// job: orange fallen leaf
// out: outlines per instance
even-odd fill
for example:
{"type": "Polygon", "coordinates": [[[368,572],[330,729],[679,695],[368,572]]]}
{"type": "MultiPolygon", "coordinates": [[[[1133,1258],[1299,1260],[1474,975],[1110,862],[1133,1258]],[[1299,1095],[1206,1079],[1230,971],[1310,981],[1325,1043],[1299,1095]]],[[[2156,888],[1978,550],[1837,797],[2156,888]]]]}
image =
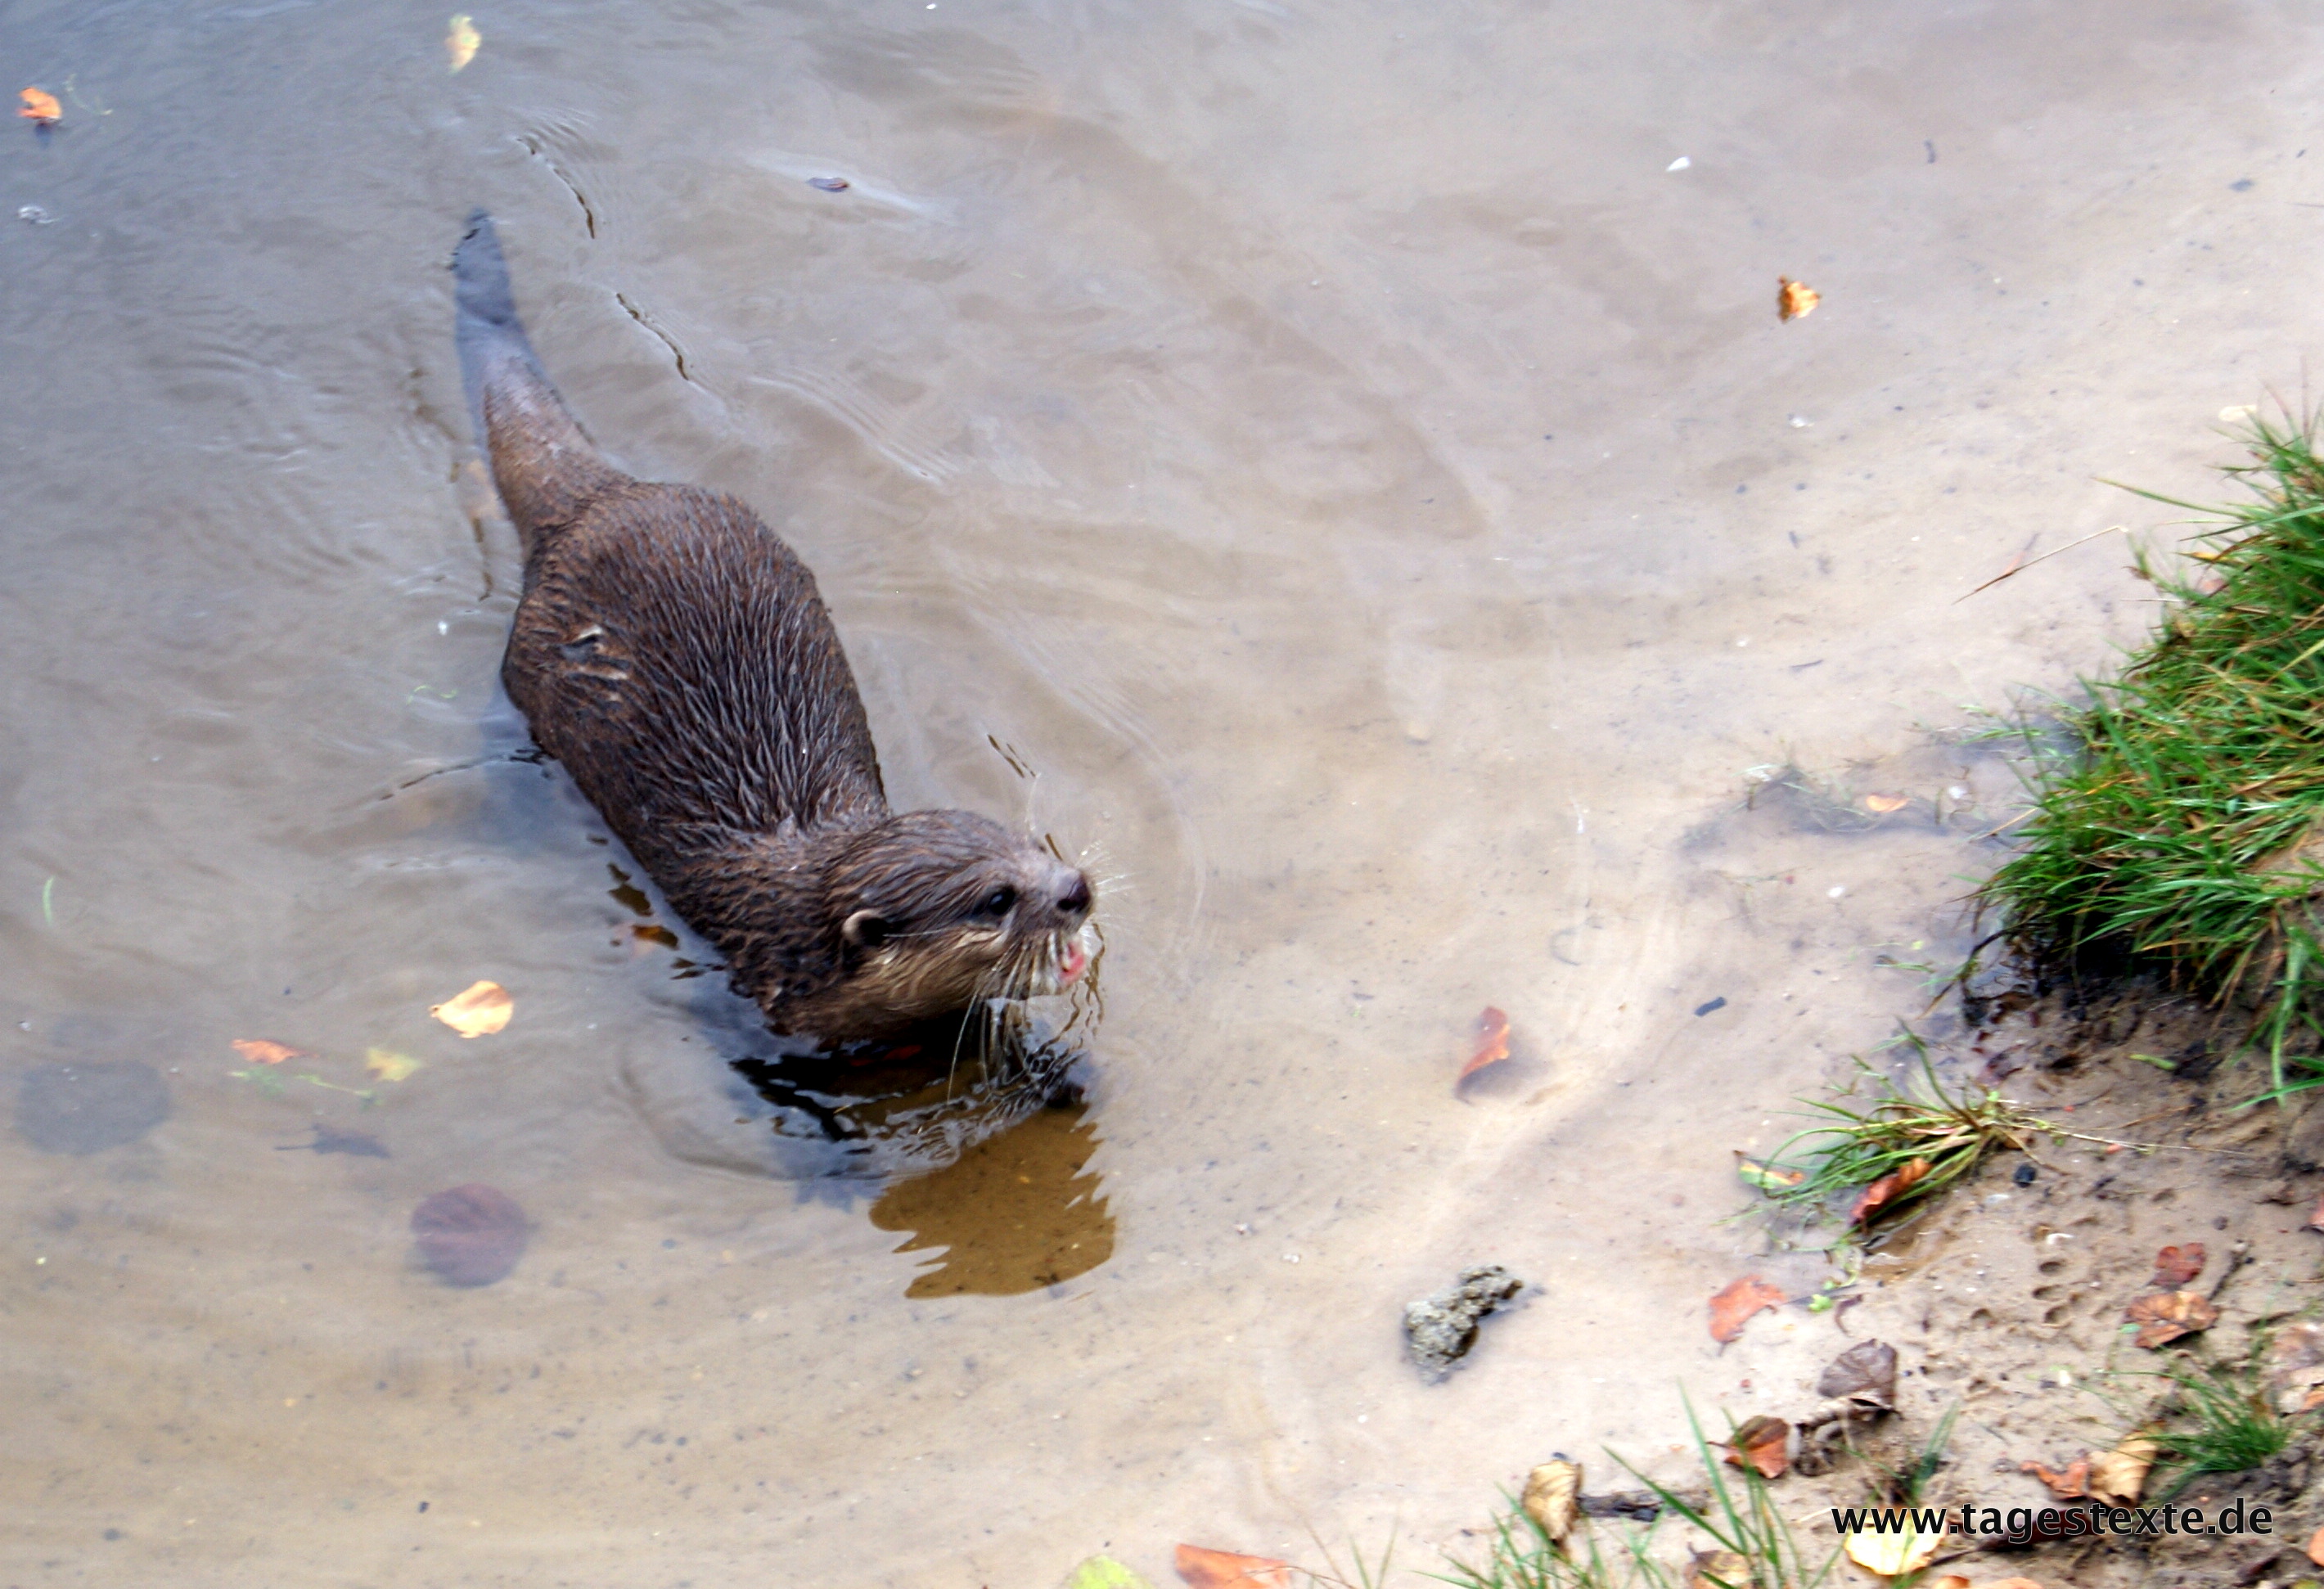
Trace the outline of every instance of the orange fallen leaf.
{"type": "Polygon", "coordinates": [[[469,1039],[501,1031],[508,1025],[512,1014],[512,998],[502,985],[490,981],[477,981],[448,1002],[429,1008],[429,1014],[469,1039]]]}
{"type": "Polygon", "coordinates": [[[2190,1282],[2201,1273],[2207,1260],[2205,1245],[2200,1243],[2190,1243],[2183,1246],[2171,1245],[2162,1248],[2158,1253],[2152,1285],[2161,1289],[2176,1289],[2190,1282]]]}
{"type": "Polygon", "coordinates": [[[2191,1333],[2206,1329],[2218,1321],[2218,1312],[2198,1292],[2181,1290],[2140,1297],[2128,1307],[2125,1316],[2141,1326],[2135,1338],[2137,1346],[2153,1349],[2191,1333]]]}
{"type": "Polygon", "coordinates": [[[1456,1088],[1472,1074],[1506,1059],[1508,1056],[1508,1021],[1506,1013],[1495,1007],[1486,1007],[1475,1023],[1476,1047],[1456,1078],[1456,1088]]]}
{"type": "Polygon", "coordinates": [[[2061,1472],[2053,1472],[2037,1462],[2027,1460],[2020,1463],[2020,1471],[2032,1473],[2049,1488],[2055,1498],[2064,1500],[2083,1498],[2088,1492],[2089,1459],[2085,1456],[2075,1460],[2061,1472]]]}
{"type": "Polygon", "coordinates": [[[469,15],[463,14],[450,18],[446,42],[450,70],[456,74],[473,60],[483,42],[469,15]]]}
{"type": "Polygon", "coordinates": [[[1769,1481],[1782,1476],[1788,1467],[1788,1445],[1791,1427],[1785,1419],[1769,1415],[1758,1415],[1735,1428],[1730,1437],[1725,1460],[1733,1466],[1750,1466],[1769,1481]]]}
{"type": "Polygon", "coordinates": [[[1196,1589],[1290,1589],[1291,1566],[1280,1560],[1247,1556],[1180,1544],[1176,1548],[1175,1566],[1181,1579],[1196,1589]]]}
{"type": "Polygon", "coordinates": [[[2324,1529],[2319,1529],[2308,1544],[2306,1552],[2312,1564],[2324,1567],[2324,1529]]]}
{"type": "Polygon", "coordinates": [[[1874,1215],[1897,1201],[1933,1169],[1932,1161],[1923,1159],[1914,1159],[1895,1171],[1879,1178],[1864,1188],[1848,1217],[1850,1224],[1868,1223],[1874,1215]]]}
{"type": "Polygon", "coordinates": [[[1747,1321],[1760,1311],[1780,1306],[1787,1299],[1784,1291],[1756,1274],[1738,1280],[1715,1295],[1710,1301],[1710,1329],[1714,1340],[1726,1344],[1738,1337],[1747,1321]]]}
{"type": "Polygon", "coordinates": [[[1903,808],[1909,804],[1909,797],[1876,794],[1869,794],[1864,797],[1863,803],[1868,809],[1877,814],[1888,814],[1903,808]]]}
{"type": "Polygon", "coordinates": [[[259,1064],[271,1066],[278,1065],[293,1058],[313,1058],[312,1053],[265,1039],[233,1039],[230,1046],[247,1059],[259,1064]]]}
{"type": "Polygon", "coordinates": [[[22,103],[18,115],[44,125],[53,125],[61,119],[61,105],[54,96],[40,88],[29,87],[21,90],[22,103]]]}
{"type": "Polygon", "coordinates": [[[1779,275],[1778,311],[1780,320],[1786,322],[1812,313],[1820,301],[1821,294],[1803,283],[1779,275]]]}

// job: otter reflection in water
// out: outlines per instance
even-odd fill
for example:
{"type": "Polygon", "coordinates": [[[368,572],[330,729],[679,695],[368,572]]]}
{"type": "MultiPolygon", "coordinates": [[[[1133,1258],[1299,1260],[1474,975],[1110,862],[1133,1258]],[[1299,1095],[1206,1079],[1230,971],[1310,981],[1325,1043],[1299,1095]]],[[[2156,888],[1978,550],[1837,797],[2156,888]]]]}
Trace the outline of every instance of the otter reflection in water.
{"type": "Polygon", "coordinates": [[[723,952],[734,990],[755,1002],[774,1031],[828,1045],[886,1039],[928,1019],[1062,991],[1084,975],[1094,947],[1092,883],[1082,871],[987,818],[960,810],[890,812],[858,688],[810,571],[742,502],[696,487],[641,482],[612,467],[587,439],[543,372],[517,316],[496,231],[480,210],[455,254],[457,341],[471,415],[505,509],[525,542],[527,568],[502,676],[541,749],[558,759],[684,918],[723,952]]]}

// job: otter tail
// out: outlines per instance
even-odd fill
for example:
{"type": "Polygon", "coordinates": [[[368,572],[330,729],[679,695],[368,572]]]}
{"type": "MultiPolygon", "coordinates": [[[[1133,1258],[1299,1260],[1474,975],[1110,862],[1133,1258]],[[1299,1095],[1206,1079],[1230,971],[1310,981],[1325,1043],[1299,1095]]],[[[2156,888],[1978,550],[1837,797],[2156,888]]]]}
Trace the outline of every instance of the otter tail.
{"type": "Polygon", "coordinates": [[[472,423],[488,458],[503,503],[530,549],[540,535],[566,525],[595,496],[629,478],[606,462],[567,410],[542,369],[517,315],[500,243],[489,215],[478,208],[454,254],[457,345],[472,423]]]}

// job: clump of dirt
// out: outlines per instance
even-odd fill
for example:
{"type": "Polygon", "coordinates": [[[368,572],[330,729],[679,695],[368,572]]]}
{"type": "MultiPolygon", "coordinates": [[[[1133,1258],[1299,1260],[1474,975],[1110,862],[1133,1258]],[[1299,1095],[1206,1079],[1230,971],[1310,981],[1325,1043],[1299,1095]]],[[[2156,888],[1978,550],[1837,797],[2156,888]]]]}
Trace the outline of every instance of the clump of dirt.
{"type": "Polygon", "coordinates": [[[1475,1344],[1481,1320],[1504,1306],[1523,1289],[1525,1282],[1499,1264],[1477,1266],[1462,1271],[1452,1285],[1406,1306],[1404,1325],[1411,1358],[1431,1382],[1443,1379],[1475,1344]]]}

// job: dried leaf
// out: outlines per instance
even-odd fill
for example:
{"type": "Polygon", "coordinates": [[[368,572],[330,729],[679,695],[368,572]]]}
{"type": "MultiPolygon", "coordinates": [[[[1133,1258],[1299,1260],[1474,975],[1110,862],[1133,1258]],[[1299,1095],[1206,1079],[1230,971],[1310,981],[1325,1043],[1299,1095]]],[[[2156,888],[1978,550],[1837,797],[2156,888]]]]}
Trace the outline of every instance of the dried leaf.
{"type": "Polygon", "coordinates": [[[1750,1466],[1769,1481],[1782,1476],[1789,1465],[1788,1447],[1791,1427],[1785,1419],[1769,1415],[1757,1415],[1737,1427],[1730,1437],[1725,1460],[1733,1466],[1750,1466]]]}
{"type": "Polygon", "coordinates": [[[1472,1074],[1506,1059],[1508,1056],[1508,1023],[1507,1015],[1497,1007],[1486,1007],[1475,1022],[1475,1044],[1471,1054],[1456,1078],[1456,1088],[1472,1074]]]}
{"type": "Polygon", "coordinates": [[[423,1067],[423,1062],[406,1055],[382,1048],[373,1048],[368,1050],[365,1063],[367,1071],[384,1081],[400,1083],[423,1067]]]}
{"type": "Polygon", "coordinates": [[[1885,1412],[1893,1410],[1897,1367],[1895,1348],[1877,1340],[1867,1340],[1849,1349],[1824,1369],[1816,1384],[1817,1394],[1826,1400],[1843,1399],[1866,1410],[1885,1412]]]}
{"type": "Polygon", "coordinates": [[[1896,1170],[1880,1178],[1864,1189],[1851,1210],[1849,1219],[1849,1224],[1867,1224],[1878,1212],[1898,1201],[1933,1169],[1932,1161],[1925,1159],[1914,1159],[1896,1170]]]}
{"type": "Polygon", "coordinates": [[[1739,1553],[1720,1549],[1694,1553],[1688,1566],[1687,1589],[1750,1589],[1755,1582],[1751,1561],[1739,1553]]]}
{"type": "Polygon", "coordinates": [[[262,1065],[278,1065],[293,1058],[306,1059],[315,1058],[312,1053],[265,1039],[233,1039],[230,1046],[247,1059],[262,1065]]]}
{"type": "Polygon", "coordinates": [[[29,87],[21,90],[20,97],[23,102],[18,114],[42,125],[52,125],[61,119],[61,105],[53,95],[37,88],[29,87]]]}
{"type": "Polygon", "coordinates": [[[2129,1305],[2125,1316],[2141,1326],[2135,1338],[2136,1345],[2152,1350],[2189,1334],[2209,1328],[2219,1317],[2217,1310],[2200,1293],[2182,1290],[2141,1297],[2129,1305]]]}
{"type": "Polygon", "coordinates": [[[2160,1448],[2157,1441],[2137,1433],[2125,1437],[2113,1451],[2092,1454],[2089,1459],[2089,1494],[2094,1499],[2126,1507],[2139,1500],[2145,1478],[2160,1448]]]}
{"type": "Polygon", "coordinates": [[[2089,1461],[2087,1456],[2074,1460],[2061,1472],[2054,1472],[2032,1460],[2020,1462],[2020,1471],[2032,1473],[2049,1488],[2055,1498],[2061,1500],[2080,1499],[2087,1495],[2089,1461]]]}
{"type": "Polygon", "coordinates": [[[1783,1167],[1748,1158],[1738,1152],[1738,1176],[1748,1185],[1772,1195],[1801,1185],[1806,1178],[1806,1170],[1783,1167]]]}
{"type": "Polygon", "coordinates": [[[502,985],[490,981],[478,981],[446,1003],[429,1007],[429,1014],[468,1039],[498,1032],[507,1026],[512,1014],[512,998],[502,985]]]}
{"type": "Polygon", "coordinates": [[[2162,1248],[2158,1253],[2152,1285],[2163,1289],[2178,1289],[2196,1279],[2203,1270],[2207,1259],[2206,1248],[2202,1243],[2190,1243],[2182,1246],[2172,1245],[2162,1248]]]}
{"type": "Polygon", "coordinates": [[[1863,798],[1863,803],[1868,809],[1877,814],[1887,814],[1904,808],[1909,803],[1909,797],[1877,794],[1868,794],[1863,798]]]}
{"type": "Polygon", "coordinates": [[[2307,1224],[2307,1228],[2320,1230],[2324,1230],[2324,1200],[2320,1200],[2307,1224]]]}
{"type": "Polygon", "coordinates": [[[1520,1499],[1523,1510],[1552,1541],[1562,1545],[1580,1515],[1579,1494],[1582,1480],[1582,1465],[1570,1460],[1560,1459],[1536,1466],[1529,1474],[1520,1499]]]}
{"type": "Polygon", "coordinates": [[[2306,1552],[2312,1564],[2324,1567],[2324,1529],[2320,1529],[2311,1538],[2308,1545],[2306,1552]]]}
{"type": "Polygon", "coordinates": [[[1892,1577],[1917,1572],[1930,1564],[1944,1538],[1942,1530],[1929,1532],[1908,1531],[1898,1533],[1858,1532],[1844,1537],[1844,1550],[1851,1560],[1873,1574],[1892,1577]]]}
{"type": "Polygon", "coordinates": [[[1816,291],[1787,277],[1779,277],[1778,309],[1780,320],[1786,322],[1811,314],[1820,301],[1821,296],[1816,291]]]}
{"type": "Polygon", "coordinates": [[[1738,1338],[1746,1322],[1758,1312],[1782,1305],[1787,1298],[1784,1291],[1758,1276],[1748,1276],[1735,1281],[1715,1295],[1710,1301],[1710,1330],[1714,1339],[1723,1344],[1738,1338]]]}
{"type": "Polygon", "coordinates": [[[1148,1581],[1133,1570],[1109,1557],[1100,1556],[1088,1558],[1077,1566],[1065,1583],[1065,1589],[1151,1589],[1148,1581]]]}
{"type": "Polygon", "coordinates": [[[450,18],[446,42],[450,71],[457,73],[474,59],[483,41],[469,14],[462,14],[450,18]]]}
{"type": "Polygon", "coordinates": [[[1230,1553],[1180,1544],[1176,1548],[1175,1566],[1182,1579],[1195,1589],[1290,1589],[1292,1567],[1280,1560],[1230,1553]]]}
{"type": "Polygon", "coordinates": [[[1130,1568],[1109,1557],[1101,1556],[1089,1558],[1078,1565],[1066,1582],[1064,1589],[1151,1589],[1148,1581],[1130,1568]]]}

